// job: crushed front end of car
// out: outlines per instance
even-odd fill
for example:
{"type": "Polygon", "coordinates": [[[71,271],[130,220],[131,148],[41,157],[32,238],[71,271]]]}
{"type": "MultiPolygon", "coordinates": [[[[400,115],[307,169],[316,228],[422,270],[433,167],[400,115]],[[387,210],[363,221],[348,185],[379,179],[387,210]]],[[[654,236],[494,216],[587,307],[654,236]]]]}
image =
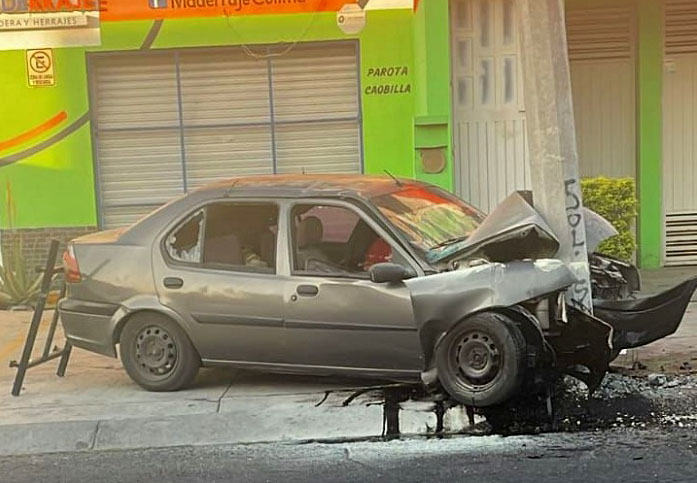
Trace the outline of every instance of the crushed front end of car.
{"type": "Polygon", "coordinates": [[[697,277],[660,294],[646,297],[637,296],[640,283],[637,269],[632,265],[594,252],[601,240],[616,233],[609,223],[595,213],[588,211],[590,258],[594,292],[594,315],[588,314],[568,302],[565,297],[566,289],[578,281],[570,266],[553,258],[559,248],[558,239],[542,217],[520,193],[514,193],[498,206],[466,240],[442,247],[428,254],[430,263],[440,268],[439,274],[405,281],[411,292],[426,358],[432,362],[423,374],[424,380],[428,385],[438,381],[459,401],[470,406],[487,407],[513,396],[511,383],[492,397],[493,378],[477,370],[489,367],[479,361],[497,359],[498,369],[510,373],[495,377],[515,378],[518,393],[546,388],[563,373],[581,379],[593,392],[599,386],[611,363],[623,349],[642,346],[673,333],[677,330],[690,299],[697,286],[697,277]],[[500,344],[503,348],[488,349],[486,345],[473,342],[473,337],[496,341],[496,333],[460,330],[460,339],[453,344],[451,335],[464,320],[485,317],[508,328],[513,340],[523,335],[526,344],[500,344]],[[522,367],[522,371],[510,372],[511,357],[522,367]],[[442,355],[442,341],[450,345],[449,354],[442,355]],[[442,374],[446,370],[457,374],[442,374]]]}

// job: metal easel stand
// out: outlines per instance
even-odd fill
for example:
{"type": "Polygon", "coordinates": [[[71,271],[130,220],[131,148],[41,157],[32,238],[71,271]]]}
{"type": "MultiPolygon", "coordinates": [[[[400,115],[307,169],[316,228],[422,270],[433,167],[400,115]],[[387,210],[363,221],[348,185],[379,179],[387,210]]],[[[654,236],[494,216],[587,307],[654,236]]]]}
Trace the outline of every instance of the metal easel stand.
{"type": "MultiPolygon", "coordinates": [[[[50,325],[42,355],[37,359],[31,358],[34,347],[53,279],[63,269],[56,266],[59,244],[59,240],[51,240],[48,257],[45,268],[42,269],[43,275],[37,302],[36,304],[20,361],[10,361],[10,367],[18,368],[12,390],[12,396],[19,396],[26,373],[28,369],[60,357],[57,373],[58,377],[63,377],[65,373],[72,349],[72,345],[67,340],[62,350],[55,347],[51,350],[59,318],[58,309],[54,313],[50,325]]],[[[59,300],[65,296],[66,289],[65,280],[61,285],[59,300]]]]}

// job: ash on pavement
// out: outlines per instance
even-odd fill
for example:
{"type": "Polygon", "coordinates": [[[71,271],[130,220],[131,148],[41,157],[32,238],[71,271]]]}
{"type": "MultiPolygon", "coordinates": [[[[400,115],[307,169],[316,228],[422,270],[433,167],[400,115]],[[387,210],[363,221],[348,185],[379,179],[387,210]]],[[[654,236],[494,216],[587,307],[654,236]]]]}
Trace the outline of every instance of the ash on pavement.
{"type": "Polygon", "coordinates": [[[647,377],[609,372],[596,392],[589,394],[585,384],[566,376],[554,389],[551,399],[552,414],[550,416],[546,397],[538,396],[516,401],[512,404],[484,411],[486,423],[474,429],[487,434],[533,434],[545,432],[568,432],[601,430],[613,428],[642,428],[656,426],[686,428],[697,428],[697,375],[676,375],[652,374],[647,377]]]}

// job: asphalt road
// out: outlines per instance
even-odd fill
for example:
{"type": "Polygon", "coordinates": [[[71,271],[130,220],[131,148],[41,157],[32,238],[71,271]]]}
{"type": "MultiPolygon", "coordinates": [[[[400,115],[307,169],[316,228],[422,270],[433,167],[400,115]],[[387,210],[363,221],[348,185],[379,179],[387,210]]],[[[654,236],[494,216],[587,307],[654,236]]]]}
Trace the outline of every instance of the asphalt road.
{"type": "Polygon", "coordinates": [[[540,483],[545,482],[613,482],[697,482],[697,433],[693,430],[624,430],[607,432],[507,437],[492,436],[480,437],[473,436],[438,440],[412,440],[325,444],[281,444],[185,447],[128,451],[83,452],[0,458],[0,479],[3,483],[36,482],[180,482],[356,482],[365,481],[410,482],[443,481],[540,483]]]}

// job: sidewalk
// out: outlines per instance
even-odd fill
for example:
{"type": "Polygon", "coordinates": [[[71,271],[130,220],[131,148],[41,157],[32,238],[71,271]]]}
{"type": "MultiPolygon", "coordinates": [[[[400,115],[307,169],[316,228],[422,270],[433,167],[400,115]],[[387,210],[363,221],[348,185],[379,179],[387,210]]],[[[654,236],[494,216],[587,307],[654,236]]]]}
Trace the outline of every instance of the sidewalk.
{"type": "MultiPolygon", "coordinates": [[[[686,280],[697,276],[697,266],[693,267],[668,267],[652,270],[640,270],[642,285],[642,293],[652,294],[666,290],[673,287],[686,280]]],[[[697,302],[697,291],[693,296],[692,300],[697,302]]]]}
{"type": "MultiPolygon", "coordinates": [[[[664,372],[674,374],[686,372],[681,367],[690,367],[697,372],[697,291],[692,298],[692,302],[688,307],[681,325],[676,333],[670,336],[646,346],[630,350],[615,361],[615,365],[621,367],[632,367],[636,361],[647,367],[643,372],[664,372]]],[[[667,267],[656,270],[641,270],[642,286],[642,293],[653,294],[667,290],[688,279],[697,276],[697,267],[667,267]]]]}
{"type": "MultiPolygon", "coordinates": [[[[20,397],[11,396],[10,391],[15,371],[8,368],[8,356],[19,357],[21,340],[27,329],[30,312],[0,312],[0,409],[0,454],[26,454],[78,450],[159,447],[203,444],[346,439],[378,437],[384,434],[383,422],[386,410],[382,390],[365,390],[385,383],[278,375],[266,375],[236,370],[202,369],[194,389],[171,393],[149,393],[132,383],[117,360],[92,354],[78,349],[74,350],[65,378],[55,377],[56,360],[29,370],[20,397]]],[[[437,423],[434,403],[430,401],[409,401],[401,404],[398,415],[400,434],[435,434],[437,423]]],[[[468,423],[463,408],[450,408],[443,417],[445,432],[460,432],[468,423]]]]}
{"type": "MultiPolygon", "coordinates": [[[[172,393],[151,393],[143,390],[130,381],[117,360],[75,349],[64,379],[55,376],[57,360],[28,370],[22,393],[18,398],[9,394],[16,370],[8,368],[8,361],[19,357],[31,312],[0,312],[0,454],[22,454],[82,450],[139,448],[205,444],[283,441],[335,440],[383,436],[385,417],[398,417],[400,434],[426,435],[434,434],[438,423],[434,403],[430,401],[409,401],[390,406],[384,404],[384,391],[377,389],[367,390],[381,384],[353,380],[267,375],[235,370],[202,369],[194,389],[172,393]]],[[[616,363],[628,367],[637,359],[648,367],[647,371],[681,372],[678,366],[689,361],[697,367],[697,304],[692,303],[677,334],[622,356],[616,363]]],[[[460,433],[468,424],[463,408],[449,408],[442,419],[445,432],[460,433]]],[[[37,345],[37,353],[42,348],[47,324],[43,324],[37,345]]]]}
{"type": "Polygon", "coordinates": [[[697,373],[697,302],[693,301],[689,304],[682,322],[676,333],[645,346],[627,351],[627,354],[622,355],[612,364],[620,367],[631,368],[635,362],[639,362],[646,367],[643,371],[647,373],[656,372],[663,372],[673,374],[685,374],[689,371],[680,368],[690,367],[697,373]]]}

